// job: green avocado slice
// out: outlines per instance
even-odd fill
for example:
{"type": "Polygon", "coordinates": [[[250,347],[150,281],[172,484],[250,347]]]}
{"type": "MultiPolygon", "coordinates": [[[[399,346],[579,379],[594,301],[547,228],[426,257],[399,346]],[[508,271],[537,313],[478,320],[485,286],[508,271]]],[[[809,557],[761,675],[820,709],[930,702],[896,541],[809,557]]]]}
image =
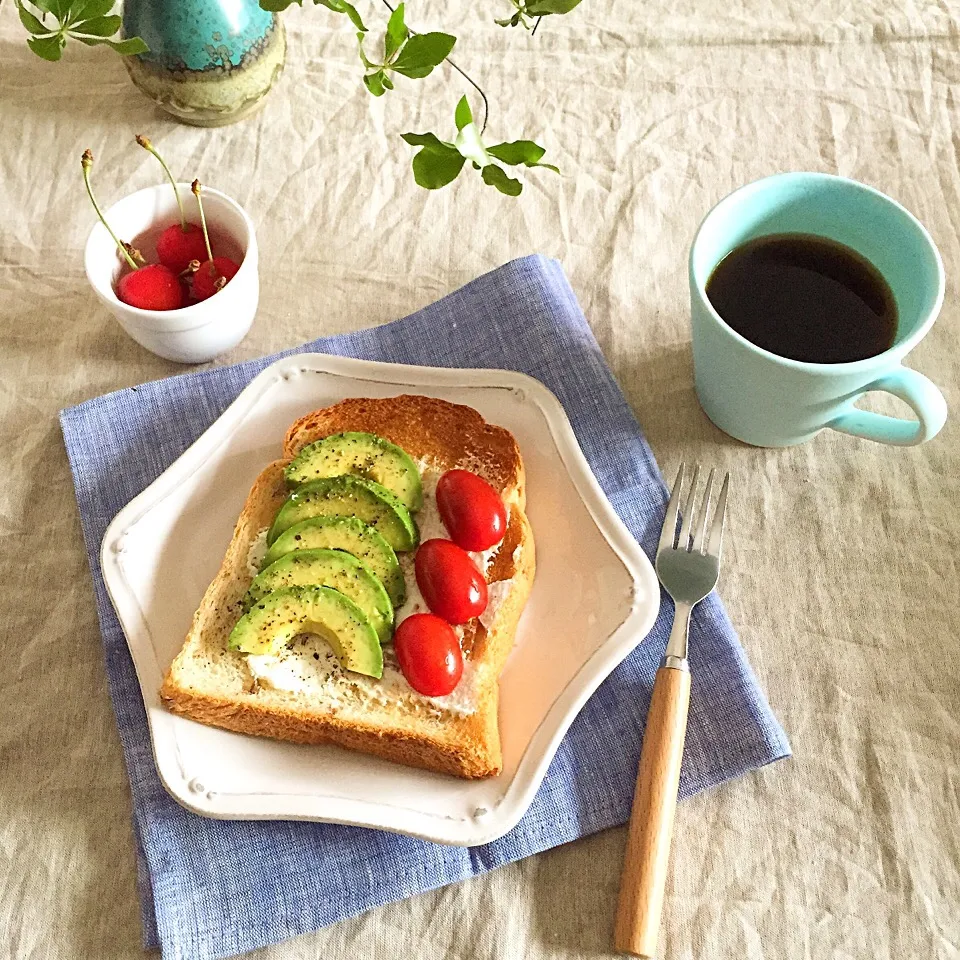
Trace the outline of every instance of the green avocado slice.
{"type": "Polygon", "coordinates": [[[298,550],[328,549],[344,551],[362,561],[383,584],[394,607],[398,607],[404,602],[406,594],[404,577],[393,549],[376,530],[355,517],[337,516],[318,516],[297,523],[282,532],[269,548],[261,565],[262,571],[283,556],[298,550]]]}
{"type": "Polygon", "coordinates": [[[393,606],[383,585],[364,563],[354,556],[339,550],[316,549],[292,551],[263,570],[253,581],[243,601],[245,609],[250,609],[263,597],[278,590],[294,586],[324,586],[337,590],[360,607],[376,631],[381,643],[388,642],[392,634],[393,606]]]}
{"type": "Polygon", "coordinates": [[[395,551],[413,550],[418,544],[418,532],[410,513],[401,501],[388,490],[374,481],[350,475],[314,480],[295,489],[280,509],[267,536],[267,545],[272,545],[282,532],[294,524],[314,516],[355,516],[378,531],[395,551]]]}
{"type": "Polygon", "coordinates": [[[375,630],[362,610],[352,601],[334,589],[321,586],[293,586],[263,596],[239,621],[231,632],[228,642],[229,648],[245,654],[272,655],[278,654],[295,635],[303,633],[316,633],[328,641],[343,668],[380,679],[383,667],[382,650],[375,630]]]}
{"type": "Polygon", "coordinates": [[[305,446],[287,467],[285,473],[288,484],[293,488],[316,479],[351,474],[375,481],[389,490],[412,512],[421,509],[423,499],[420,472],[411,457],[401,448],[376,434],[360,432],[346,432],[327,437],[305,446]]]}

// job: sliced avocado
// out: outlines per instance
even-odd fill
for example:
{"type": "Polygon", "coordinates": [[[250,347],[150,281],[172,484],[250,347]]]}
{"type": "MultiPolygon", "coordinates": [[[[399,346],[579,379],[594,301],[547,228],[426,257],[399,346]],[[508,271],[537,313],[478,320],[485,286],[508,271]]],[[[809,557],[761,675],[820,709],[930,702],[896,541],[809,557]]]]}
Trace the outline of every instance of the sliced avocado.
{"type": "Polygon", "coordinates": [[[322,516],[308,519],[295,524],[279,535],[267,552],[261,566],[262,571],[282,556],[298,550],[329,549],[344,551],[365,563],[384,586],[394,607],[398,607],[404,602],[406,594],[404,577],[393,549],[376,530],[355,517],[335,516],[322,516]]]}
{"type": "Polygon", "coordinates": [[[319,479],[306,483],[294,490],[280,509],[267,536],[267,542],[270,546],[282,532],[294,524],[314,516],[355,516],[378,531],[395,551],[413,550],[418,542],[417,528],[409,512],[402,502],[385,488],[374,481],[350,475],[319,479]]]}
{"type": "Polygon", "coordinates": [[[351,474],[375,481],[385,487],[401,500],[410,511],[418,511],[423,501],[421,478],[416,464],[402,448],[375,434],[360,432],[346,432],[329,436],[304,447],[286,469],[285,474],[288,483],[292,488],[316,479],[351,474]]]}
{"type": "Polygon", "coordinates": [[[364,612],[377,633],[381,643],[389,641],[392,634],[393,606],[383,585],[364,563],[354,556],[339,550],[317,549],[292,551],[263,570],[253,581],[244,599],[244,609],[249,609],[267,594],[292,586],[325,586],[337,590],[355,603],[364,612]]]}
{"type": "Polygon", "coordinates": [[[382,650],[375,630],[362,610],[352,601],[334,589],[321,586],[292,586],[263,596],[238,622],[229,636],[228,647],[246,654],[275,655],[296,635],[302,633],[316,633],[328,641],[343,668],[377,678],[382,677],[382,650]]]}

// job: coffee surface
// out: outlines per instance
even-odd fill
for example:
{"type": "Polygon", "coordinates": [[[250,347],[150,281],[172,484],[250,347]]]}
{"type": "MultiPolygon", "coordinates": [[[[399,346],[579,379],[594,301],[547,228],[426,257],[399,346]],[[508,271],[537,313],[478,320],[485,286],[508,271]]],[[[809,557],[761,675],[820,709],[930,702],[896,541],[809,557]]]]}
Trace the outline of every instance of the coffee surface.
{"type": "Polygon", "coordinates": [[[887,281],[871,262],[847,246],[819,236],[795,233],[758,237],[731,251],[715,268],[706,285],[706,296],[725,322],[752,343],[779,356],[812,363],[842,363],[879,355],[891,347],[896,335],[898,317],[895,297],[887,281]]]}

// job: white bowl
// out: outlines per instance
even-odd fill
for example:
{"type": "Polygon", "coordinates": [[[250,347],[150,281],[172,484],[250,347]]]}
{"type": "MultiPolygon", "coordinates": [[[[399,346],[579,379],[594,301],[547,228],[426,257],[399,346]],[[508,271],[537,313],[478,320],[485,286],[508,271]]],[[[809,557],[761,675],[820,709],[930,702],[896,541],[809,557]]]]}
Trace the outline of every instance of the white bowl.
{"type": "MultiPolygon", "coordinates": [[[[150,311],[126,305],[116,295],[115,286],[123,271],[123,263],[107,230],[98,220],[90,233],[85,250],[85,268],[88,279],[98,297],[132,338],[156,355],[182,363],[198,363],[207,361],[237,345],[248,332],[255,316],[259,299],[258,251],[253,222],[236,202],[217,190],[203,187],[204,212],[211,234],[227,240],[242,258],[238,272],[223,289],[207,300],[172,311],[150,311]]],[[[179,213],[171,185],[165,184],[141,190],[119,201],[105,212],[106,219],[119,238],[135,245],[138,238],[179,222],[179,213]]],[[[180,183],[179,188],[189,221],[200,222],[190,184],[180,183]]],[[[220,254],[214,242],[214,255],[220,254]]]]}

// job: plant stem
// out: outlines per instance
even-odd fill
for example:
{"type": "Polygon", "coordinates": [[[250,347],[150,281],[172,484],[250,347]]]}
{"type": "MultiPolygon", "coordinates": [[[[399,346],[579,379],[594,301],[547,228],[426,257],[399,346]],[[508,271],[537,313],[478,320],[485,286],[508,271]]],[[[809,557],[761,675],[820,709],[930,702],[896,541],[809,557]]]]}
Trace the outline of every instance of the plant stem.
{"type": "Polygon", "coordinates": [[[137,143],[155,157],[161,165],[173,188],[180,215],[181,225],[182,232],[187,233],[187,223],[182,202],[179,193],[177,183],[167,165],[160,154],[156,150],[153,146],[150,140],[142,135],[137,134],[135,138],[137,143]]]}
{"type": "MultiPolygon", "coordinates": [[[[489,113],[489,105],[487,97],[482,88],[463,70],[451,59],[448,56],[445,61],[457,72],[480,94],[483,105],[483,120],[480,131],[481,135],[485,132],[489,113]]],[[[392,12],[394,12],[394,8],[388,0],[382,0],[385,6],[392,12]]],[[[417,32],[408,27],[408,30],[411,35],[417,35],[417,32]]]]}
{"type": "Polygon", "coordinates": [[[531,37],[534,36],[538,28],[543,17],[539,16],[536,21],[532,29],[531,33],[531,37]]]}
{"type": "Polygon", "coordinates": [[[214,259],[208,233],[201,197],[201,185],[199,180],[195,179],[192,184],[192,191],[197,198],[201,221],[202,230],[209,259],[212,263],[214,259]]]}
{"type": "Polygon", "coordinates": [[[86,190],[99,219],[106,229],[131,268],[135,271],[138,267],[126,248],[113,231],[106,220],[94,196],[89,178],[89,171],[93,164],[93,155],[89,149],[84,151],[81,162],[86,190]]]}

